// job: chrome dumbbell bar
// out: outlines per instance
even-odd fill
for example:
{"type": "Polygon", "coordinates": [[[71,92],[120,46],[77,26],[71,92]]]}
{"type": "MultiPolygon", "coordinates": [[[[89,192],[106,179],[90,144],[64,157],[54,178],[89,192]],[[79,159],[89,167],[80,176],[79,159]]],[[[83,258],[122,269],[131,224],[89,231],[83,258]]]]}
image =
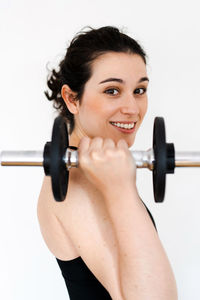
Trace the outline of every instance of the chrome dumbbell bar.
{"type": "MultiPolygon", "coordinates": [[[[43,163],[44,159],[43,155],[43,151],[22,151],[4,151],[0,152],[0,162],[1,166],[38,166],[43,167],[43,163]]],[[[200,152],[191,151],[175,151],[175,167],[200,167],[200,152]]],[[[136,163],[137,168],[147,168],[152,171],[154,167],[154,156],[153,149],[150,149],[146,151],[136,151],[130,150],[133,157],[136,163]]],[[[65,163],[68,170],[72,167],[78,167],[78,154],[77,150],[67,149],[63,159],[65,163]]]]}

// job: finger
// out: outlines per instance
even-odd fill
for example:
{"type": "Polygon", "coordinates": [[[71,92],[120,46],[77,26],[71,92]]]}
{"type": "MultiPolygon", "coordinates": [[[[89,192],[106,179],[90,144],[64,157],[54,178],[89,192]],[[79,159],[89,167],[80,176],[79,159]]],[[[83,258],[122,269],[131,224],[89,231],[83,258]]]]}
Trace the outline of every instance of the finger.
{"type": "Polygon", "coordinates": [[[123,149],[128,150],[128,146],[127,142],[123,139],[120,139],[117,143],[117,147],[123,149]]]}
{"type": "Polygon", "coordinates": [[[114,141],[112,139],[108,138],[106,138],[105,140],[104,138],[103,145],[103,149],[112,148],[112,149],[116,147],[114,146],[116,146],[114,141]]]}
{"type": "Polygon", "coordinates": [[[83,136],[85,137],[82,137],[79,143],[78,149],[79,153],[87,152],[90,146],[91,140],[88,136],[83,136]]]}
{"type": "Polygon", "coordinates": [[[100,137],[96,137],[91,140],[91,141],[89,150],[91,151],[98,150],[102,149],[103,141],[104,140],[100,137]]]}

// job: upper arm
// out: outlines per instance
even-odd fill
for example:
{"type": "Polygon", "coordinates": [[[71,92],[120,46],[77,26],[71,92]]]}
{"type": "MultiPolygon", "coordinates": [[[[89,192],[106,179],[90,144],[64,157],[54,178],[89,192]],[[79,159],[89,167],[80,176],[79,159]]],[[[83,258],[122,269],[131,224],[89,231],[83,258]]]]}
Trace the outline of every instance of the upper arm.
{"type": "Polygon", "coordinates": [[[72,198],[67,198],[62,209],[62,214],[59,213],[59,218],[77,251],[87,266],[94,275],[107,290],[113,299],[122,300],[121,294],[119,276],[118,253],[117,245],[112,225],[104,207],[103,203],[99,203],[91,201],[87,198],[82,197],[72,198]]]}

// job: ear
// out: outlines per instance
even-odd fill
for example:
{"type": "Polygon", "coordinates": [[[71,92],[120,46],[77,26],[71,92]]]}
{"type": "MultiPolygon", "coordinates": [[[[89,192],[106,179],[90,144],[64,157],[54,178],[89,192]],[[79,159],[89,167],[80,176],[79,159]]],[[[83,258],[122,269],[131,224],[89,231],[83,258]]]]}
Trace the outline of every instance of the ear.
{"type": "Polygon", "coordinates": [[[79,101],[75,100],[75,97],[77,93],[73,92],[67,84],[65,84],[64,86],[63,84],[61,91],[61,95],[69,111],[73,114],[77,114],[79,110],[79,101]]]}

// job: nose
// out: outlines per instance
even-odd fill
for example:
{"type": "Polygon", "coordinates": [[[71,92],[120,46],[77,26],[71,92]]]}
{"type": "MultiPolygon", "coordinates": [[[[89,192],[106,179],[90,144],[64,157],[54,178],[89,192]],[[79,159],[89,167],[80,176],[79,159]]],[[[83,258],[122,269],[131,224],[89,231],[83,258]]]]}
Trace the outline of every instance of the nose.
{"type": "Polygon", "coordinates": [[[139,114],[139,106],[136,99],[135,99],[134,95],[127,95],[127,97],[126,95],[122,101],[121,105],[120,110],[122,114],[132,114],[136,115],[139,114]]]}

